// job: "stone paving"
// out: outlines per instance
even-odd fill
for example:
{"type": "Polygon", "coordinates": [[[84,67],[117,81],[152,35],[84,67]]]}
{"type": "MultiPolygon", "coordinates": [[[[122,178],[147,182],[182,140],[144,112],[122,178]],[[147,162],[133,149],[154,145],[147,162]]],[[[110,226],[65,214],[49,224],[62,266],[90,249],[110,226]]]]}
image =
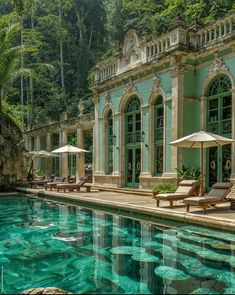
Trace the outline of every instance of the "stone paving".
{"type": "Polygon", "coordinates": [[[55,198],[61,202],[64,200],[73,200],[77,201],[83,205],[86,203],[104,207],[115,208],[119,210],[124,210],[134,212],[139,212],[160,217],[164,217],[172,219],[177,219],[190,222],[218,227],[222,229],[235,230],[235,211],[230,209],[230,203],[219,204],[212,208],[208,208],[206,214],[203,214],[202,209],[198,207],[190,207],[190,213],[186,213],[186,206],[180,201],[176,202],[173,209],[169,209],[169,202],[162,201],[159,208],[157,208],[155,200],[149,196],[141,196],[117,192],[103,191],[97,191],[93,190],[90,192],[82,191],[80,192],[58,193],[54,191],[45,191],[43,188],[39,189],[17,188],[17,191],[43,195],[51,198],[55,198]]]}

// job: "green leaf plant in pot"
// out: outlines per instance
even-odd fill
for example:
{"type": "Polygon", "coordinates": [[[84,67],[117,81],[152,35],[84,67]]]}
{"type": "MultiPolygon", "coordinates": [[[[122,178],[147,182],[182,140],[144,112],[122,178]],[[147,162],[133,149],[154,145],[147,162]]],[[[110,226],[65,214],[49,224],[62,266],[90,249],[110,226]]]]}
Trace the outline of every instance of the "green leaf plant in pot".
{"type": "Polygon", "coordinates": [[[198,195],[199,193],[199,188],[201,184],[201,181],[200,168],[191,167],[187,167],[183,165],[182,166],[181,168],[176,168],[177,174],[178,172],[178,177],[180,181],[183,180],[197,180],[198,182],[198,186],[196,190],[195,189],[195,194],[198,195]],[[198,188],[198,192],[197,190],[198,188]]]}

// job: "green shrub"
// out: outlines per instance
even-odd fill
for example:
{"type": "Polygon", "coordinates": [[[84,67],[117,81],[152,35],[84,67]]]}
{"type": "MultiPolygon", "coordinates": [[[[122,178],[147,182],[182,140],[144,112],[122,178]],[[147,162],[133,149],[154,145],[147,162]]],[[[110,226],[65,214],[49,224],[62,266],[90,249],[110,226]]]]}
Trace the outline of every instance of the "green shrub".
{"type": "Polygon", "coordinates": [[[180,179],[185,180],[199,180],[200,178],[200,168],[191,167],[187,167],[183,165],[182,166],[182,167],[177,169],[178,168],[176,168],[178,175],[180,179]]]}
{"type": "Polygon", "coordinates": [[[175,192],[177,188],[177,186],[173,184],[169,183],[164,183],[156,185],[153,189],[153,192],[158,193],[168,193],[175,192]]]}

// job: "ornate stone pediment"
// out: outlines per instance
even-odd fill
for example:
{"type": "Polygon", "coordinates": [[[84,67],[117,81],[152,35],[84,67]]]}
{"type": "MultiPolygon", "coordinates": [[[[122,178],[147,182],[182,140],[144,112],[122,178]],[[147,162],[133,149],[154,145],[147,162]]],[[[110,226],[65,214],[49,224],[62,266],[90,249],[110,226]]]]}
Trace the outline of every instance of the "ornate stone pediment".
{"type": "Polygon", "coordinates": [[[153,85],[151,90],[151,94],[154,93],[160,92],[159,91],[159,87],[160,89],[161,83],[160,76],[157,74],[155,74],[153,78],[153,85]]]}
{"type": "Polygon", "coordinates": [[[125,84],[124,93],[123,93],[124,95],[133,93],[134,92],[136,93],[138,91],[137,87],[136,87],[131,79],[129,79],[129,82],[125,84]]]}
{"type": "Polygon", "coordinates": [[[140,45],[139,38],[135,30],[129,30],[126,35],[124,39],[120,49],[121,53],[122,65],[125,66],[132,63],[137,61],[141,59],[141,52],[139,47],[140,45]]]}
{"type": "Polygon", "coordinates": [[[222,71],[229,71],[229,69],[225,62],[224,63],[224,59],[221,57],[217,57],[213,62],[213,63],[210,68],[208,72],[209,76],[211,74],[218,73],[222,71]]]}
{"type": "Polygon", "coordinates": [[[107,106],[111,105],[111,93],[109,92],[107,92],[104,96],[106,103],[105,105],[107,106]]]}

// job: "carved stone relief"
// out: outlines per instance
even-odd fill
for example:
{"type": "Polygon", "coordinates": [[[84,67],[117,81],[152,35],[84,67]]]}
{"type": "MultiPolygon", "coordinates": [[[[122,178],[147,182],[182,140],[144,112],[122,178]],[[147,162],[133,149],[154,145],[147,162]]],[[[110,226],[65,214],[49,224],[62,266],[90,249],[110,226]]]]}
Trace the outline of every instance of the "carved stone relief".
{"type": "Polygon", "coordinates": [[[208,72],[209,75],[216,73],[219,73],[221,71],[229,71],[229,69],[225,62],[224,63],[224,59],[221,57],[217,57],[213,62],[213,63],[208,72]]]}
{"type": "Polygon", "coordinates": [[[124,93],[123,93],[124,95],[129,93],[136,92],[138,91],[137,87],[136,87],[131,79],[129,79],[129,82],[125,84],[124,93]]]}

